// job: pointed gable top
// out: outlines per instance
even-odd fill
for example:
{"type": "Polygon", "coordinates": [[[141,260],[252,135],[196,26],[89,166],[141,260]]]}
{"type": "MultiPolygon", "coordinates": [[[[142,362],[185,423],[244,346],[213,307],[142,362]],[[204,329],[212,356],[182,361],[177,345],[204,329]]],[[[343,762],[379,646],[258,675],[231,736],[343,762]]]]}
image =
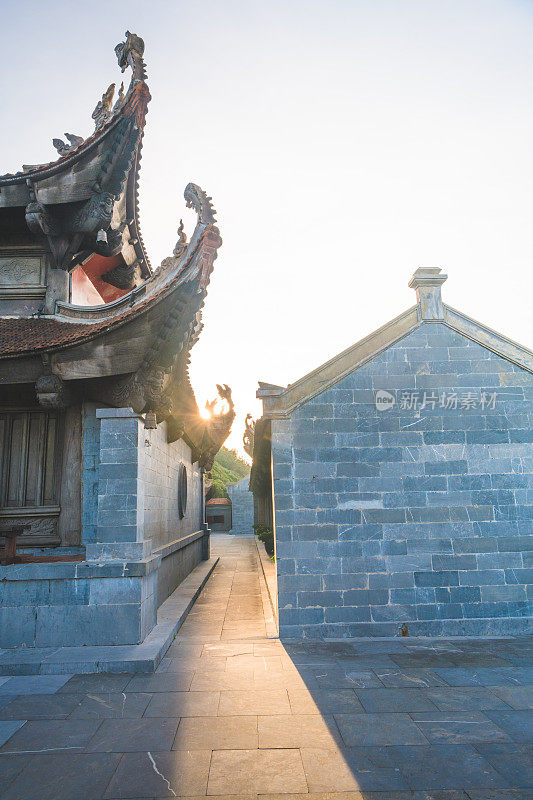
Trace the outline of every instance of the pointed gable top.
{"type": "Polygon", "coordinates": [[[533,372],[533,352],[525,347],[443,303],[441,296],[441,287],[448,277],[437,267],[417,268],[408,285],[417,293],[417,304],[295,382],[282,389],[271,384],[260,383],[257,395],[263,402],[264,416],[268,418],[288,418],[296,408],[330,388],[348,375],[371,361],[381,353],[424,324],[440,323],[524,369],[533,372]]]}

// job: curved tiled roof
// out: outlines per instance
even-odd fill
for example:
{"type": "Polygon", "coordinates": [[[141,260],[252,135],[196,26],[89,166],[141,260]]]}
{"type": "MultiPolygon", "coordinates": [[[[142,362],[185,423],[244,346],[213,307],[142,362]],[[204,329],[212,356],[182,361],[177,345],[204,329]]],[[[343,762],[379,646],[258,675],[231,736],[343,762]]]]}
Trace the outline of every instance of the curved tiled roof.
{"type": "Polygon", "coordinates": [[[0,318],[0,359],[18,357],[44,351],[51,351],[73,346],[131,321],[182,287],[182,291],[178,293],[177,303],[185,308],[194,294],[205,294],[216,255],[217,248],[221,241],[216,227],[208,226],[202,232],[195,247],[188,251],[175,275],[156,275],[144,284],[147,288],[152,281],[153,287],[143,300],[113,316],[95,321],[73,322],[61,320],[56,317],[0,318]],[[189,291],[183,290],[189,283],[189,291]]]}

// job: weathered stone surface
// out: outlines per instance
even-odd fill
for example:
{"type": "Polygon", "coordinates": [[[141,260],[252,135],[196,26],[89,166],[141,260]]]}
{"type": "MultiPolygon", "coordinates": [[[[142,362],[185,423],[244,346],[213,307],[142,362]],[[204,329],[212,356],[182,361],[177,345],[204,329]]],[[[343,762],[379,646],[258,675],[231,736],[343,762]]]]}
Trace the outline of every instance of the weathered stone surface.
{"type": "Polygon", "coordinates": [[[289,419],[272,419],[272,438],[280,631],[287,638],[397,636],[403,623],[411,635],[485,635],[518,634],[530,630],[531,602],[528,553],[533,541],[531,522],[533,514],[527,492],[533,487],[533,465],[530,439],[533,375],[437,321],[425,323],[333,386],[294,409],[289,419]],[[383,411],[376,403],[378,393],[393,399],[383,411]]]}

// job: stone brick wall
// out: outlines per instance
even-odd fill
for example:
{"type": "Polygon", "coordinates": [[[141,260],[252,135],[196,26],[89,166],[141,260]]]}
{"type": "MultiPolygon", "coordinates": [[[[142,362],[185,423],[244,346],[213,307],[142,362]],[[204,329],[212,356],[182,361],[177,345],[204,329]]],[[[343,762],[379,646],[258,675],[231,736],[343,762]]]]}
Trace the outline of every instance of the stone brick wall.
{"type": "Polygon", "coordinates": [[[235,534],[253,534],[254,515],[253,506],[253,496],[249,489],[249,476],[247,476],[236,484],[228,486],[228,493],[232,502],[232,528],[230,533],[235,534]]]}
{"type": "Polygon", "coordinates": [[[287,637],[394,636],[405,622],[411,635],[469,635],[516,634],[531,630],[530,622],[533,575],[531,490],[533,486],[532,413],[533,375],[439,323],[427,323],[330,389],[299,407],[289,420],[272,420],[272,432],[280,633],[287,637]],[[375,391],[388,390],[396,401],[390,410],[376,410],[375,391]],[[411,390],[419,393],[418,408],[402,408],[402,400],[411,390]]]}
{"type": "Polygon", "coordinates": [[[202,481],[198,465],[191,464],[191,450],[185,442],[181,440],[168,444],[166,438],[166,423],[162,423],[154,430],[147,430],[145,439],[143,475],[144,479],[144,520],[145,536],[151,537],[153,549],[200,529],[202,520],[202,481]],[[178,476],[181,463],[186,466],[188,481],[187,506],[185,516],[180,520],[178,510],[178,476]]]}
{"type": "Polygon", "coordinates": [[[98,518],[98,475],[100,444],[100,422],[96,417],[96,403],[83,403],[82,461],[82,538],[83,544],[96,542],[98,518]]]}

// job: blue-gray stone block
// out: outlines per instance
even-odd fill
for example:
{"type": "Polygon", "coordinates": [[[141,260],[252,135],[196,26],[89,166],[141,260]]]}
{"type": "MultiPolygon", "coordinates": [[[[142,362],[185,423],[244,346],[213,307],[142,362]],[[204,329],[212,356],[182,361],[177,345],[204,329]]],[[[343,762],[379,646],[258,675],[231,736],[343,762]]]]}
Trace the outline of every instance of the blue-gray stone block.
{"type": "Polygon", "coordinates": [[[343,638],[352,635],[396,635],[401,622],[408,621],[411,635],[494,635],[526,631],[527,586],[532,582],[533,459],[531,455],[533,383],[531,374],[441,324],[428,322],[329,389],[297,408],[273,451],[274,465],[285,465],[284,482],[276,491],[277,556],[280,579],[314,578],[320,584],[301,588],[314,593],[313,603],[323,603],[324,617],[319,623],[293,617],[285,629],[311,639],[326,635],[343,638]],[[421,397],[455,391],[459,400],[468,393],[497,392],[496,408],[469,409],[427,405],[420,413],[400,406],[401,393],[415,387],[421,397]],[[372,610],[371,620],[348,620],[333,591],[349,593],[368,592],[367,604],[344,607],[372,610]],[[389,387],[398,400],[393,410],[378,412],[374,404],[374,390],[389,387]],[[294,542],[317,545],[315,551],[291,549],[294,542]],[[389,599],[369,600],[372,591],[389,592],[389,599]],[[284,575],[283,560],[296,575],[284,575]]]}

